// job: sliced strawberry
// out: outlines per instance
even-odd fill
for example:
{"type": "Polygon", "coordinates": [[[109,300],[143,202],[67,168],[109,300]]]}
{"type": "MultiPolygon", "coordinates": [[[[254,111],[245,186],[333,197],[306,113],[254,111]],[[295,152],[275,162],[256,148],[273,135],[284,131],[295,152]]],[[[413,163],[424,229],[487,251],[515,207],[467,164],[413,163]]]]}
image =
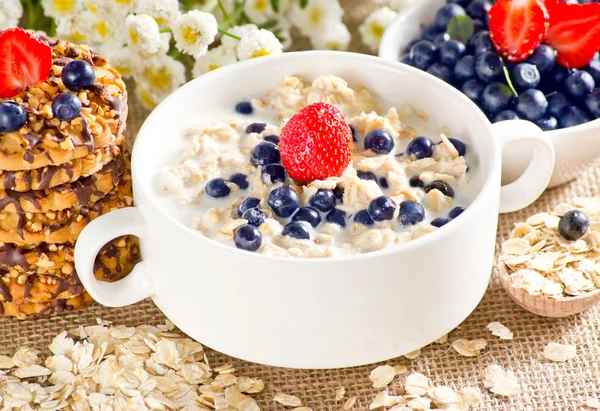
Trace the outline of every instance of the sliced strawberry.
{"type": "Polygon", "coordinates": [[[13,28],[0,32],[0,98],[10,98],[16,96],[28,87],[34,86],[45,81],[48,77],[52,66],[52,51],[49,45],[36,36],[19,28],[13,28]]]}
{"type": "Polygon", "coordinates": [[[522,61],[529,57],[542,42],[547,32],[549,25],[549,16],[547,8],[542,0],[498,0],[489,12],[489,27],[491,40],[503,58],[511,62],[517,62],[522,61]]]}
{"type": "Polygon", "coordinates": [[[556,50],[558,63],[569,68],[582,68],[591,62],[596,52],[600,51],[600,3],[592,3],[580,5],[561,2],[551,7],[550,22],[550,28],[546,36],[545,42],[556,50]]]}
{"type": "Polygon", "coordinates": [[[315,103],[306,107],[294,115],[283,128],[280,135],[280,149],[282,164],[288,173],[294,180],[305,183],[340,176],[350,163],[353,150],[353,140],[351,130],[343,114],[335,107],[326,103],[315,103]]]}

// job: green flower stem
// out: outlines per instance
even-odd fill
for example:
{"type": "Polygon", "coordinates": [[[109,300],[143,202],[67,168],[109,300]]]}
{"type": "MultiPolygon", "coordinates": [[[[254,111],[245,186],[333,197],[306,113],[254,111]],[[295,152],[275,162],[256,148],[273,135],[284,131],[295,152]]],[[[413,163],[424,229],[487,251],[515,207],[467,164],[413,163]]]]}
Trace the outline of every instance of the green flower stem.
{"type": "Polygon", "coordinates": [[[209,0],[205,5],[201,7],[201,11],[209,13],[211,13],[218,4],[220,2],[217,0],[209,0]]]}
{"type": "Polygon", "coordinates": [[[34,10],[34,5],[32,0],[25,0],[26,4],[27,12],[28,16],[27,17],[27,28],[31,30],[35,30],[35,21],[36,13],[34,10]]]}
{"type": "Polygon", "coordinates": [[[509,72],[506,66],[503,66],[503,69],[506,80],[509,87],[513,93],[515,97],[519,98],[519,95],[516,90],[511,80],[509,72]]]}
{"type": "Polygon", "coordinates": [[[220,28],[217,30],[224,35],[230,37],[239,41],[240,39],[241,41],[241,37],[238,36],[230,33],[220,28]]]}
{"type": "Polygon", "coordinates": [[[233,24],[237,25],[237,23],[236,23],[240,17],[243,13],[245,5],[247,1],[248,0],[243,0],[242,2],[229,17],[229,18],[222,22],[219,26],[220,29],[225,27],[231,24],[233,24]]]}
{"type": "Polygon", "coordinates": [[[160,28],[159,33],[172,33],[172,30],[169,28],[163,28],[165,29],[161,29],[160,28]]]}
{"type": "Polygon", "coordinates": [[[219,7],[224,17],[225,21],[227,21],[229,25],[230,28],[234,27],[233,22],[229,20],[229,16],[221,0],[217,0],[218,4],[219,7]]]}

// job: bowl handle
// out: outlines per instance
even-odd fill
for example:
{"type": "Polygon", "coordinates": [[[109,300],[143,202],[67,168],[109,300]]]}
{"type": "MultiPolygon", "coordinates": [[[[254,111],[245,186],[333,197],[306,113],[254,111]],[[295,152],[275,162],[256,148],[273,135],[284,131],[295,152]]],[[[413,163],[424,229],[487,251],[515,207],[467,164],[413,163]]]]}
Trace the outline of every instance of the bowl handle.
{"type": "Polygon", "coordinates": [[[129,234],[144,238],[147,234],[147,227],[138,207],[129,207],[113,211],[90,222],[79,236],[75,248],[74,257],[76,271],[83,285],[92,298],[105,306],[114,307],[120,307],[130,305],[154,295],[153,288],[147,272],[147,267],[143,261],[137,264],[129,275],[123,279],[112,283],[98,281],[94,275],[94,263],[97,255],[103,246],[111,240],[120,236],[129,234]]]}
{"type": "Polygon", "coordinates": [[[500,141],[503,153],[509,145],[524,141],[532,142],[533,149],[533,158],[523,174],[515,181],[501,188],[500,213],[510,213],[524,208],[536,201],[548,186],[554,168],[555,154],[554,147],[543,131],[532,122],[521,120],[511,120],[497,123],[492,126],[496,136],[500,141]]]}

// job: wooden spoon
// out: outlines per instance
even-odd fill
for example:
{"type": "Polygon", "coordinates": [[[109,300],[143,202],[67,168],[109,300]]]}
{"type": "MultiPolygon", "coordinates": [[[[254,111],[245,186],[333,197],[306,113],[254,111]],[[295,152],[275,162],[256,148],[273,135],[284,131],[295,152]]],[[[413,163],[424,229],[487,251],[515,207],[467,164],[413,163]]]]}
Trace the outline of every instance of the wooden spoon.
{"type": "Polygon", "coordinates": [[[600,289],[578,296],[553,298],[545,296],[535,296],[522,289],[514,287],[510,278],[507,266],[502,261],[498,261],[498,265],[501,283],[508,294],[516,303],[524,309],[539,316],[548,317],[564,317],[577,314],[591,307],[600,302],[600,289]]]}

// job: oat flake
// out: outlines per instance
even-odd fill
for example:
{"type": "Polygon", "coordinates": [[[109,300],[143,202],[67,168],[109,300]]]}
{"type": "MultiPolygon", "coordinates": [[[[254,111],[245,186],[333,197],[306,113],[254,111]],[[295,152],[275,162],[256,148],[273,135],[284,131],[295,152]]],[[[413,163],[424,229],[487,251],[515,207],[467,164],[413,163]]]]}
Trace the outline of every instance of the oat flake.
{"type": "Polygon", "coordinates": [[[509,370],[504,370],[500,365],[494,364],[487,367],[484,372],[484,386],[490,390],[491,392],[501,396],[512,397],[520,392],[520,386],[514,374],[509,370]]]}
{"type": "Polygon", "coordinates": [[[584,401],[583,405],[589,408],[594,409],[600,409],[600,400],[596,399],[598,398],[594,398],[592,399],[588,399],[584,401]]]}
{"type": "Polygon", "coordinates": [[[348,398],[348,400],[344,403],[343,408],[345,410],[349,410],[353,408],[357,400],[357,397],[355,396],[351,396],[353,397],[348,398]]]}
{"type": "Polygon", "coordinates": [[[489,330],[493,335],[498,337],[503,340],[512,340],[513,338],[513,333],[505,326],[499,322],[492,322],[487,325],[488,330],[489,330]]]}
{"type": "Polygon", "coordinates": [[[277,393],[274,397],[274,401],[279,403],[285,406],[292,407],[299,407],[303,404],[299,398],[292,395],[287,394],[283,393],[277,393]]]}
{"type": "Polygon", "coordinates": [[[370,374],[370,379],[373,384],[372,386],[375,388],[383,388],[387,386],[394,378],[396,374],[395,370],[392,366],[386,365],[382,365],[384,366],[379,366],[374,369],[370,374]]]}
{"type": "Polygon", "coordinates": [[[335,392],[335,400],[338,401],[342,400],[344,398],[345,392],[345,388],[343,387],[338,387],[335,392]]]}
{"type": "Polygon", "coordinates": [[[487,341],[484,339],[469,340],[463,339],[458,339],[452,343],[452,348],[460,354],[467,357],[475,357],[479,355],[480,351],[484,349],[487,345],[487,341]]]}
{"type": "Polygon", "coordinates": [[[561,344],[553,342],[550,342],[545,348],[543,353],[545,358],[552,361],[559,362],[564,362],[570,360],[576,356],[576,347],[572,345],[566,344],[561,344]]]}

